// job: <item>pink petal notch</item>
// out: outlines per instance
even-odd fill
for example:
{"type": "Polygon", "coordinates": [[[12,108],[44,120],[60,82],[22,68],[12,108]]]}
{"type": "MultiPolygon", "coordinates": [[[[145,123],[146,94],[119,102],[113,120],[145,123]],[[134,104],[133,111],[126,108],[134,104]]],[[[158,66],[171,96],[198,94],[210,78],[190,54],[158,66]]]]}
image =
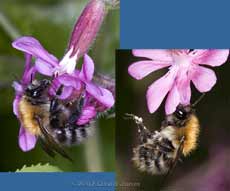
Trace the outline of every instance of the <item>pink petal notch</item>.
{"type": "Polygon", "coordinates": [[[21,127],[20,126],[19,137],[19,145],[22,150],[22,151],[26,152],[31,150],[35,147],[36,143],[36,137],[33,135],[32,135],[25,130],[25,128],[21,127]]]}
{"type": "Polygon", "coordinates": [[[215,73],[215,72],[210,69],[200,66],[196,66],[196,70],[193,75],[192,80],[193,83],[197,89],[201,92],[207,92],[211,90],[212,88],[216,83],[217,79],[215,73]]]}
{"type": "Polygon", "coordinates": [[[205,50],[207,51],[202,50],[198,50],[197,53],[197,58],[196,56],[193,60],[194,63],[199,64],[213,66],[219,66],[225,63],[227,60],[229,54],[229,50],[227,49],[214,49],[210,50],[205,50]]]}
{"type": "Polygon", "coordinates": [[[112,93],[108,90],[104,88],[99,87],[95,85],[88,83],[86,85],[86,91],[93,97],[101,103],[108,108],[112,107],[113,106],[115,101],[112,93]]]}

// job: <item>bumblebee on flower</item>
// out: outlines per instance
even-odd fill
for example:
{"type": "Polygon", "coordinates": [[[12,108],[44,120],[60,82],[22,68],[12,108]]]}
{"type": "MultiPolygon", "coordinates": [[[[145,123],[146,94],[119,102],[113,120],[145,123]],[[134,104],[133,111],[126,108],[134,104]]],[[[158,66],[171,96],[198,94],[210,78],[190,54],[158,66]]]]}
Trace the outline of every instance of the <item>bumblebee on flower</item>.
{"type": "Polygon", "coordinates": [[[159,129],[153,131],[144,124],[144,120],[140,117],[133,114],[126,114],[126,118],[134,120],[138,129],[138,134],[139,142],[133,149],[133,156],[132,160],[137,168],[141,171],[147,172],[153,175],[160,174],[170,174],[173,169],[181,158],[187,156],[197,148],[201,126],[198,117],[196,114],[196,105],[201,101],[205,94],[204,93],[210,91],[216,83],[217,79],[214,71],[202,65],[205,65],[213,67],[222,65],[226,62],[230,51],[226,49],[182,49],[178,50],[174,49],[170,50],[156,49],[146,50],[132,50],[133,56],[148,58],[143,60],[132,63],[128,68],[128,73],[135,79],[140,80],[154,71],[164,68],[168,68],[168,72],[162,77],[151,84],[148,88],[146,96],[148,109],[150,113],[155,113],[166,96],[167,96],[165,107],[165,119],[163,120],[159,129]],[[190,104],[191,96],[191,81],[199,92],[203,93],[194,103],[190,104]]]}
{"type": "Polygon", "coordinates": [[[94,71],[94,63],[91,57],[86,54],[99,29],[105,14],[105,2],[100,0],[92,0],[86,7],[75,26],[72,34],[67,52],[60,61],[58,59],[43,48],[39,41],[32,37],[28,36],[21,37],[15,40],[12,44],[13,47],[25,53],[26,59],[25,67],[23,76],[20,82],[14,82],[13,86],[16,92],[16,96],[14,100],[13,107],[14,113],[18,118],[21,124],[19,135],[19,146],[24,151],[28,151],[34,148],[36,143],[37,139],[41,140],[43,146],[48,154],[53,155],[57,152],[68,159],[61,145],[70,145],[79,143],[91,134],[93,127],[93,122],[96,118],[97,114],[109,110],[114,104],[114,96],[112,92],[93,81],[94,71]],[[80,69],[76,69],[76,65],[78,61],[83,55],[83,63],[80,69]],[[36,74],[40,74],[43,80],[36,80],[36,74]]]}

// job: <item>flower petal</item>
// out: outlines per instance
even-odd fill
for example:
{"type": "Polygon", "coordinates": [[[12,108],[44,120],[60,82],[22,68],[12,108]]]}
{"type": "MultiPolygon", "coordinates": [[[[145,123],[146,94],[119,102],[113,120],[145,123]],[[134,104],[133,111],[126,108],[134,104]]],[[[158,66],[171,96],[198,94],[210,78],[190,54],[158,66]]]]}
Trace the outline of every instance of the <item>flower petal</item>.
{"type": "Polygon", "coordinates": [[[81,115],[77,122],[77,125],[83,125],[89,122],[95,117],[97,113],[95,108],[92,106],[87,106],[83,108],[81,115]]]}
{"type": "Polygon", "coordinates": [[[25,53],[25,65],[24,74],[27,73],[31,66],[31,64],[32,56],[29,54],[25,53]]]}
{"type": "Polygon", "coordinates": [[[192,77],[192,81],[196,88],[201,92],[206,92],[210,91],[215,84],[217,80],[215,73],[215,72],[210,69],[200,66],[197,65],[195,68],[195,70],[192,77]]]}
{"type": "MultiPolygon", "coordinates": [[[[64,86],[62,92],[63,93],[59,96],[57,97],[60,99],[64,99],[62,100],[69,98],[72,94],[74,90],[74,88],[70,86],[64,86]]],[[[56,93],[61,85],[61,84],[57,78],[55,78],[52,82],[52,84],[49,90],[49,95],[55,96],[57,95],[56,93]]]]}
{"type": "Polygon", "coordinates": [[[74,76],[68,74],[64,74],[62,75],[57,77],[57,79],[59,82],[59,83],[64,85],[65,86],[69,86],[75,88],[76,90],[80,90],[82,86],[82,84],[81,80],[74,76]]]}
{"type": "Polygon", "coordinates": [[[175,83],[172,88],[167,97],[166,103],[165,106],[165,111],[167,115],[173,113],[176,109],[177,105],[178,106],[180,102],[180,97],[177,86],[176,85],[175,83]]]}
{"type": "Polygon", "coordinates": [[[157,63],[157,61],[140,61],[132,64],[128,67],[128,71],[131,76],[136,79],[139,80],[143,78],[152,72],[153,72],[162,68],[169,66],[171,64],[165,63],[157,63]]]}
{"type": "Polygon", "coordinates": [[[80,77],[88,81],[91,81],[93,77],[94,71],[94,63],[91,57],[89,57],[86,53],[84,56],[84,59],[81,71],[79,75],[80,75],[80,77]]]}
{"type": "Polygon", "coordinates": [[[17,49],[32,55],[33,56],[37,58],[39,58],[43,60],[48,63],[53,64],[51,65],[55,66],[58,64],[58,60],[52,55],[47,52],[42,46],[39,41],[32,37],[28,36],[24,36],[17,39],[12,43],[12,46],[17,49]]]}
{"type": "Polygon", "coordinates": [[[26,131],[26,129],[22,127],[20,127],[19,136],[19,145],[22,150],[22,151],[26,152],[34,148],[36,144],[36,137],[33,135],[32,135],[26,131]]]}
{"type": "Polygon", "coordinates": [[[171,63],[173,62],[173,59],[172,59],[170,51],[166,49],[141,49],[137,50],[139,49],[135,49],[131,51],[134,56],[140,57],[144,57],[161,62],[170,64],[171,63]]]}
{"type": "Polygon", "coordinates": [[[23,85],[27,85],[28,84],[33,80],[36,73],[36,68],[35,67],[31,67],[26,73],[24,73],[22,81],[23,85]]]}
{"type": "Polygon", "coordinates": [[[35,65],[35,66],[38,72],[44,75],[51,76],[52,76],[54,71],[54,67],[50,64],[39,58],[37,60],[36,58],[35,65]]]}
{"type": "Polygon", "coordinates": [[[19,113],[18,112],[18,106],[21,96],[17,95],[16,95],[14,100],[13,103],[13,112],[18,118],[19,113]]]}
{"type": "Polygon", "coordinates": [[[162,77],[156,81],[151,85],[148,88],[146,96],[147,100],[147,105],[150,113],[152,113],[156,111],[160,105],[167,93],[169,92],[173,85],[177,70],[174,66],[173,68],[162,77]]]}
{"type": "Polygon", "coordinates": [[[112,107],[113,106],[115,101],[112,93],[108,90],[104,88],[99,87],[91,83],[86,83],[86,91],[97,100],[102,104],[108,108],[112,107]]]}
{"type": "Polygon", "coordinates": [[[75,69],[77,62],[78,56],[77,52],[74,56],[71,56],[72,52],[73,52],[73,48],[72,48],[67,51],[69,52],[67,52],[59,63],[59,65],[56,69],[56,73],[61,74],[59,75],[67,73],[68,74],[73,74],[75,70],[75,69]]]}
{"type": "Polygon", "coordinates": [[[180,103],[184,105],[186,105],[190,103],[191,95],[191,89],[190,84],[191,78],[190,74],[185,71],[180,70],[178,73],[176,84],[177,82],[177,85],[178,91],[180,95],[180,103]]]}
{"type": "Polygon", "coordinates": [[[225,63],[227,59],[229,54],[229,50],[227,49],[213,49],[211,50],[205,50],[207,51],[201,50],[197,50],[197,51],[195,58],[194,56],[193,63],[205,65],[214,66],[219,66],[225,63]]]}
{"type": "Polygon", "coordinates": [[[12,86],[18,95],[19,92],[19,94],[22,93],[23,93],[23,88],[21,84],[16,81],[14,81],[12,85],[12,86]]]}
{"type": "Polygon", "coordinates": [[[92,83],[88,82],[84,82],[86,86],[86,90],[89,94],[94,96],[95,97],[103,96],[103,92],[101,91],[100,87],[92,83]]]}
{"type": "Polygon", "coordinates": [[[62,100],[69,98],[72,94],[74,90],[74,89],[75,88],[71,87],[64,86],[62,93],[60,96],[57,97],[60,99],[64,99],[62,100]]]}

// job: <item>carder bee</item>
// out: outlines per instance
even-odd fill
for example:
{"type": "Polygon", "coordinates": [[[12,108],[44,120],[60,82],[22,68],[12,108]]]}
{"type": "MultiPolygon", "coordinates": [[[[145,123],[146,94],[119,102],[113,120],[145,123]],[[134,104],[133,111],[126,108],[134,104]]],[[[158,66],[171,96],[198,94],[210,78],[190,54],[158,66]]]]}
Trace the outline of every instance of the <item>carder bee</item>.
{"type": "Polygon", "coordinates": [[[194,150],[195,150],[197,146],[197,142],[200,130],[200,126],[199,121],[195,113],[195,105],[202,99],[203,95],[192,105],[178,105],[175,112],[171,114],[166,116],[161,126],[161,130],[159,131],[152,132],[146,128],[141,117],[136,116],[132,114],[126,114],[127,117],[134,120],[138,127],[139,140],[139,144],[133,150],[133,156],[132,160],[137,168],[142,171],[152,174],[168,174],[175,166],[177,162],[182,156],[186,156],[194,150]]]}
{"type": "Polygon", "coordinates": [[[19,118],[23,126],[27,131],[33,135],[37,136],[40,141],[43,148],[50,156],[54,157],[56,152],[60,154],[67,159],[72,160],[66,153],[62,146],[69,146],[80,143],[91,134],[94,129],[93,121],[84,125],[77,125],[76,122],[80,116],[84,101],[84,95],[80,95],[79,97],[74,100],[69,101],[65,101],[58,99],[58,95],[61,95],[63,87],[61,84],[56,93],[56,96],[49,96],[48,91],[51,86],[51,81],[45,79],[40,81],[34,80],[25,88],[24,94],[20,100],[18,108],[19,114],[19,118]]]}

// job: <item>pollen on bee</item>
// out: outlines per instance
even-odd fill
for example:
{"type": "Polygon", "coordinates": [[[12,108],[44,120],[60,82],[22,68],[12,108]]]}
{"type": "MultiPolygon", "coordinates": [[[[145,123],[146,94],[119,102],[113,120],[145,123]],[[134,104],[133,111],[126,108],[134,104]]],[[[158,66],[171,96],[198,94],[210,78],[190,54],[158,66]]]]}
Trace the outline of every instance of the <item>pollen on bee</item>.
{"type": "Polygon", "coordinates": [[[41,133],[37,120],[35,119],[35,115],[37,114],[41,114],[45,113],[43,109],[42,108],[35,105],[33,105],[29,102],[27,101],[25,97],[22,97],[19,103],[19,108],[18,106],[19,113],[19,117],[22,124],[25,129],[30,133],[34,135],[40,135],[41,133]]]}
{"type": "Polygon", "coordinates": [[[183,133],[185,137],[185,140],[183,145],[183,149],[182,151],[184,156],[186,156],[192,151],[196,149],[197,145],[197,141],[200,130],[200,127],[198,119],[195,115],[191,115],[191,116],[186,125],[184,128],[180,128],[182,129],[180,130],[185,132],[178,132],[181,134],[183,133]]]}

